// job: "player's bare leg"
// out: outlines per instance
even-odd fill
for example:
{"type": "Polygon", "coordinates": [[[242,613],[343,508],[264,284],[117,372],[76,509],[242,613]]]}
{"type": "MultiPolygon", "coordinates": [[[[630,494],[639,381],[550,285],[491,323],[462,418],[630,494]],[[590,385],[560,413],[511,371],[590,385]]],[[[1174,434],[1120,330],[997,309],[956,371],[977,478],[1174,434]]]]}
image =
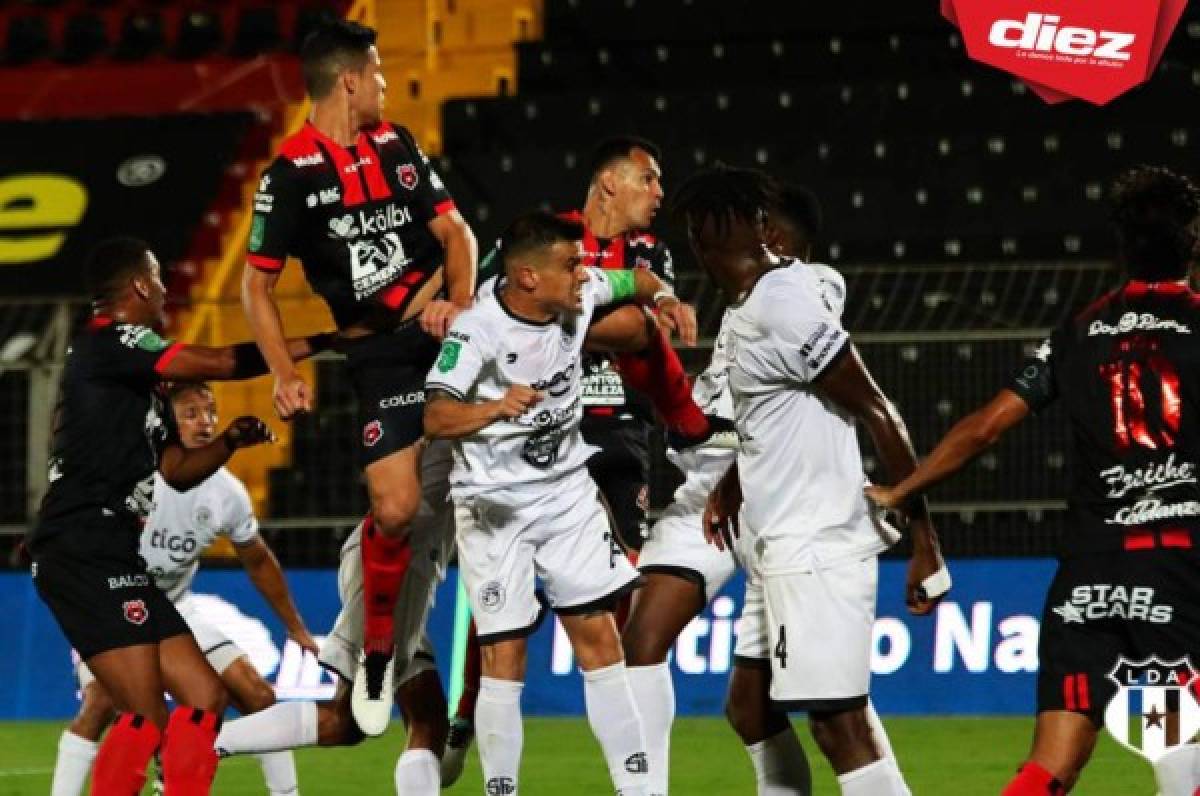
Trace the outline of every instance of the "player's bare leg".
{"type": "Polygon", "coordinates": [[[445,695],[437,672],[429,669],[414,676],[397,689],[396,697],[408,730],[407,745],[396,765],[394,776],[397,793],[406,796],[436,796],[441,789],[440,760],[443,753],[449,728],[445,695]]]}
{"type": "Polygon", "coordinates": [[[158,646],[159,666],[164,687],[174,698],[177,705],[171,713],[161,751],[162,771],[167,792],[184,796],[208,793],[215,775],[218,760],[214,745],[228,698],[224,685],[189,632],[163,640],[158,646]]]}
{"type": "Polygon", "coordinates": [[[371,513],[364,523],[361,548],[363,577],[364,643],[361,662],[356,674],[352,702],[355,719],[362,730],[372,736],[383,734],[390,719],[394,687],[394,613],[397,597],[411,558],[411,546],[407,537],[409,526],[420,506],[421,496],[419,473],[421,445],[414,444],[370,464],[365,469],[371,513]]]}
{"type": "Polygon", "coordinates": [[[1086,715],[1068,711],[1043,711],[1037,715],[1032,749],[1029,757],[1003,791],[1002,796],[1045,796],[1049,794],[1062,794],[1071,790],[1091,755],[1097,739],[1097,728],[1086,715]]]}
{"type": "Polygon", "coordinates": [[[809,711],[809,721],[813,738],[837,774],[842,793],[846,796],[910,796],[910,792],[894,758],[888,755],[884,746],[876,740],[876,732],[872,724],[869,705],[863,707],[837,711],[809,711]]]}
{"type": "Polygon", "coordinates": [[[603,750],[615,788],[623,794],[649,794],[649,772],[640,715],[630,686],[618,633],[612,614],[607,611],[595,611],[582,614],[561,614],[560,619],[573,648],[577,662],[583,672],[586,708],[590,725],[603,750]]]}
{"type": "Polygon", "coordinates": [[[675,713],[675,701],[672,678],[667,656],[676,639],[687,625],[704,607],[704,591],[698,584],[677,576],[660,573],[645,573],[643,577],[643,586],[634,593],[631,612],[622,630],[622,641],[629,680],[642,720],[650,774],[651,793],[668,793],[670,736],[675,713]]]}
{"type": "MultiPolygon", "coordinates": [[[[243,715],[250,715],[268,709],[276,703],[275,691],[262,677],[245,656],[241,656],[231,663],[220,675],[233,703],[243,715]]],[[[257,755],[263,771],[264,778],[271,796],[298,792],[298,782],[293,754],[288,750],[284,751],[264,753],[257,755]]]]}
{"type": "Polygon", "coordinates": [[[771,671],[768,660],[740,659],[735,660],[728,689],[725,710],[728,721],[743,742],[755,771],[758,796],[808,796],[812,793],[810,767],[804,751],[787,715],[773,708],[770,698],[771,671]]]}
{"type": "Polygon", "coordinates": [[[51,796],[79,796],[82,792],[98,750],[100,737],[116,716],[116,709],[106,691],[98,682],[91,681],[82,690],[82,698],[79,711],[60,737],[51,787],[51,796]]]}
{"type": "Polygon", "coordinates": [[[146,766],[159,744],[168,719],[156,644],[142,644],[105,651],[85,661],[96,678],[109,694],[118,710],[123,711],[100,747],[93,772],[91,793],[96,794],[128,792],[139,792],[145,781],[146,766]]]}

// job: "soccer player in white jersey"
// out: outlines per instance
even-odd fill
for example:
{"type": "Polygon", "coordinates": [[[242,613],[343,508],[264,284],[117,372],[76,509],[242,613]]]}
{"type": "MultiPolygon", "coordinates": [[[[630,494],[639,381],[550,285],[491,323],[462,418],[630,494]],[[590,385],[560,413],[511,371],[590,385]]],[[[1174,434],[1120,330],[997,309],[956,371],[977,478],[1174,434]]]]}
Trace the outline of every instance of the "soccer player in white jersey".
{"type": "Polygon", "coordinates": [[[426,383],[425,429],[429,437],[456,440],[450,490],[454,501],[460,566],[481,644],[482,676],[475,721],[487,793],[516,794],[523,736],[519,702],[524,678],[526,638],[544,618],[545,608],[534,590],[539,579],[570,640],[583,673],[588,720],[603,750],[618,795],[646,794],[647,765],[639,716],[627,679],[616,625],[609,611],[616,599],[639,585],[638,573],[611,543],[611,528],[585,463],[594,450],[581,437],[580,355],[588,323],[596,307],[628,299],[656,301],[664,324],[679,331],[685,343],[695,342],[695,316],[649,270],[603,270],[581,266],[583,228],[577,223],[539,212],[517,218],[500,240],[505,273],[491,291],[455,320],[426,383]]]}
{"type": "MultiPolygon", "coordinates": [[[[729,383],[741,445],[736,461],[715,488],[705,512],[705,531],[718,546],[727,546],[737,532],[750,536],[737,546],[752,553],[748,567],[759,572],[749,579],[737,656],[771,660],[770,699],[781,710],[807,710],[815,741],[832,765],[846,796],[890,796],[910,793],[895,761],[881,750],[867,719],[871,637],[875,610],[878,556],[897,536],[877,519],[861,493],[865,478],[855,430],[856,421],[864,425],[890,479],[903,478],[917,463],[901,418],[867,373],[839,319],[823,301],[816,273],[801,261],[776,256],[764,246],[764,227],[774,196],[770,179],[752,170],[717,168],[697,173],[681,187],[676,201],[698,260],[734,305],[728,319],[729,383]]],[[[923,504],[911,506],[913,551],[906,584],[906,601],[913,613],[928,613],[949,585],[935,534],[923,504]]]]}
{"type": "MultiPolygon", "coordinates": [[[[156,583],[174,603],[189,626],[199,646],[230,693],[234,704],[245,714],[263,710],[275,702],[274,690],[251,664],[245,652],[199,612],[189,590],[199,565],[199,556],[217,537],[228,537],[250,578],[288,630],[288,637],[315,655],[318,647],[296,609],[277,559],[260,535],[250,499],[243,485],[223,467],[201,484],[188,492],[177,492],[155,473],[154,507],[141,538],[140,553],[156,583]]],[[[77,673],[83,697],[79,714],[61,735],[51,791],[52,796],[79,796],[97,753],[99,738],[116,714],[111,698],[83,663],[78,664],[77,673]]],[[[169,393],[182,444],[188,449],[205,446],[217,436],[217,413],[212,391],[204,383],[182,383],[171,386],[169,393]]],[[[295,764],[290,752],[259,755],[269,794],[298,794],[295,764]]]]}
{"type": "MultiPolygon", "coordinates": [[[[736,458],[736,451],[702,448],[667,454],[686,477],[672,502],[652,529],[638,560],[646,584],[638,591],[622,635],[630,681],[641,712],[654,791],[667,793],[670,732],[675,710],[673,686],[667,655],[681,632],[723,586],[741,562],[752,558],[752,551],[722,550],[707,542],[700,530],[708,495],[736,458]]],[[[726,703],[726,715],[745,746],[755,771],[758,796],[786,796],[811,794],[811,773],[803,750],[785,712],[772,707],[768,695],[771,674],[768,660],[735,656],[726,703]]],[[[764,244],[779,256],[795,256],[807,262],[821,225],[821,208],[810,191],[799,186],[780,184],[764,225],[764,244]]],[[[733,407],[727,381],[726,309],[708,367],[698,376],[692,394],[705,413],[732,419],[733,407]]],[[[808,263],[818,277],[822,300],[835,315],[841,316],[846,294],[843,276],[827,265],[808,263]]],[[[869,701],[867,712],[877,743],[886,756],[893,756],[884,728],[869,701]]]]}

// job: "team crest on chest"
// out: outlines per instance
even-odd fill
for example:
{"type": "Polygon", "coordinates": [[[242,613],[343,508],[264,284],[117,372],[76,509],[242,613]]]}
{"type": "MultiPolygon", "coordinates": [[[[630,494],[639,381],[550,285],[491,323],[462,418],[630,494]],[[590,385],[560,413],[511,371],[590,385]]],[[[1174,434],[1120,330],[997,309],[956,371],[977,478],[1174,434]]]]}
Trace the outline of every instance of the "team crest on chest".
{"type": "Polygon", "coordinates": [[[403,187],[411,191],[415,189],[418,183],[418,174],[413,164],[408,163],[397,166],[396,172],[398,180],[403,187]]]}

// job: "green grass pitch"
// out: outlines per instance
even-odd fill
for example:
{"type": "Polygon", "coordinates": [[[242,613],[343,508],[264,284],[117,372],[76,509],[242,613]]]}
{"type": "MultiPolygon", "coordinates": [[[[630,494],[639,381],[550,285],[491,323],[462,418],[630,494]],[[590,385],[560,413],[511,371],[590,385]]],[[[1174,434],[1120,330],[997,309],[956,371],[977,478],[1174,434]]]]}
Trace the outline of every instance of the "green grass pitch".
{"type": "MultiPolygon", "coordinates": [[[[885,721],[911,790],[917,795],[996,796],[1028,749],[1032,724],[1030,719],[894,718],[885,721]]],[[[559,796],[612,793],[602,759],[584,719],[527,719],[521,793],[525,796],[559,796]]],[[[754,794],[753,776],[748,761],[731,730],[720,719],[682,719],[677,722],[673,737],[672,792],[676,794],[733,795],[754,794]]],[[[386,796],[393,793],[392,770],[404,738],[398,723],[386,736],[349,749],[306,749],[297,754],[302,796],[386,796]]],[[[0,796],[42,796],[49,792],[50,775],[61,724],[42,722],[0,722],[0,796]]],[[[1074,792],[1086,796],[1149,796],[1155,792],[1149,766],[1103,734],[1092,761],[1074,792]]],[[[222,762],[213,792],[222,796],[248,796],[266,793],[256,760],[236,757],[222,762]]],[[[814,769],[814,794],[837,794],[836,781],[803,729],[801,735],[814,769]]],[[[478,794],[483,793],[477,757],[473,748],[463,779],[447,793],[478,794]]]]}

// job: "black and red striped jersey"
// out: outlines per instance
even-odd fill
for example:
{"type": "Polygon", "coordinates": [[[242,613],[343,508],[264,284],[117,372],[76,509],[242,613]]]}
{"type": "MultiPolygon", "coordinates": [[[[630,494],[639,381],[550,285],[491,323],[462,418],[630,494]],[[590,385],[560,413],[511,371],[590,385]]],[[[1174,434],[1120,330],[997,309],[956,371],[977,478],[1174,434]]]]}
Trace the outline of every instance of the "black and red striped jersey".
{"type": "Polygon", "coordinates": [[[281,145],[279,154],[262,175],[254,200],[254,212],[248,247],[248,264],[264,271],[280,271],[289,255],[300,260],[309,284],[327,302],[339,328],[346,328],[379,310],[402,314],[414,293],[444,265],[444,249],[428,227],[429,221],[454,209],[454,202],[409,132],[401,126],[383,122],[373,129],[361,131],[353,145],[345,148],[308,123],[281,145]]]}
{"type": "Polygon", "coordinates": [[[1200,542],[1200,494],[1196,469],[1200,458],[1200,295],[1181,284],[1131,281],[1103,297],[1056,329],[1014,377],[1009,386],[1036,411],[1056,400],[1062,402],[1070,427],[1073,449],[1069,523],[1062,550],[1064,556],[1123,549],[1132,550],[1159,547],[1189,547],[1200,542]]]}
{"type": "MultiPolygon", "coordinates": [[[[183,345],[164,340],[148,327],[96,317],[69,344],[55,413],[47,492],[41,504],[38,521],[29,534],[29,546],[34,549],[47,539],[63,533],[94,534],[96,527],[110,527],[127,538],[108,542],[129,547],[118,552],[135,552],[142,521],[152,508],[153,480],[162,448],[175,436],[173,416],[159,391],[161,374],[183,345]]],[[[75,543],[88,549],[103,547],[105,540],[78,539],[75,543]]]]}

